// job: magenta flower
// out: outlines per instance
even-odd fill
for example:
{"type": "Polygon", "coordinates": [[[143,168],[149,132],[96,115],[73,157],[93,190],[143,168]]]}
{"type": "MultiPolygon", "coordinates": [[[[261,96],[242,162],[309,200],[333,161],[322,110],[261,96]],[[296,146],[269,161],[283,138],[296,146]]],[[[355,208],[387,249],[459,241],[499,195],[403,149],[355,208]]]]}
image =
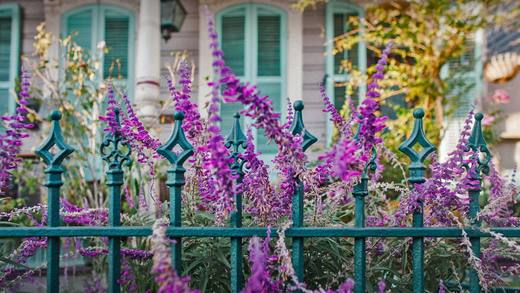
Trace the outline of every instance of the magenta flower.
{"type": "Polygon", "coordinates": [[[5,124],[5,133],[0,134],[0,195],[6,192],[8,188],[10,180],[10,172],[16,169],[21,159],[17,157],[20,152],[23,143],[23,139],[28,137],[29,135],[26,131],[33,128],[35,126],[30,123],[26,123],[26,115],[29,111],[27,107],[30,96],[29,92],[30,88],[30,78],[25,68],[22,68],[21,79],[20,85],[21,89],[18,96],[18,105],[16,109],[16,113],[12,115],[0,116],[0,118],[5,124]]]}
{"type": "Polygon", "coordinates": [[[507,91],[502,89],[496,89],[490,97],[489,99],[494,103],[499,104],[507,104],[510,102],[511,98],[511,97],[507,91]]]}

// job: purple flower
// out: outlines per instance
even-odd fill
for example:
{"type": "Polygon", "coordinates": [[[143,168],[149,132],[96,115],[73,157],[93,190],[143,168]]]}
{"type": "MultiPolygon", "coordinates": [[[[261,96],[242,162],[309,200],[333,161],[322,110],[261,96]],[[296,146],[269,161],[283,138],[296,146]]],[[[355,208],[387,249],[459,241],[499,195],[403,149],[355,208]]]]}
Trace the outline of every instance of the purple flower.
{"type": "Polygon", "coordinates": [[[26,130],[34,128],[33,124],[25,122],[26,118],[25,116],[29,111],[27,107],[28,101],[30,97],[29,91],[30,89],[30,78],[25,68],[22,68],[20,90],[18,97],[18,105],[16,109],[16,113],[13,115],[0,116],[0,118],[5,124],[5,133],[0,135],[0,195],[6,193],[10,180],[10,172],[16,169],[21,160],[18,156],[19,153],[23,144],[23,139],[28,137],[29,135],[26,130]]]}
{"type": "Polygon", "coordinates": [[[191,289],[189,286],[189,276],[180,277],[173,267],[171,261],[171,251],[170,247],[171,241],[166,235],[166,228],[169,222],[165,219],[159,219],[153,224],[152,246],[153,260],[152,273],[157,284],[159,286],[158,293],[163,293],[200,292],[200,291],[191,289]]]}

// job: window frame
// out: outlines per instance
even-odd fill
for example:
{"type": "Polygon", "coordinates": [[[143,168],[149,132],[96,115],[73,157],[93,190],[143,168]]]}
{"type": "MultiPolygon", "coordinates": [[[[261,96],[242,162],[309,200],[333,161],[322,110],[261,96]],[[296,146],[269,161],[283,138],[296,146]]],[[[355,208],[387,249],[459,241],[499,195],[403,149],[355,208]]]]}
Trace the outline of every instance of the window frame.
{"type": "MultiPolygon", "coordinates": [[[[334,84],[337,82],[346,82],[349,78],[349,74],[347,73],[336,74],[334,70],[334,59],[335,55],[332,53],[334,46],[333,40],[334,38],[334,13],[357,13],[362,20],[365,18],[365,12],[363,8],[346,1],[336,0],[331,0],[326,4],[325,13],[326,53],[325,72],[326,72],[325,81],[326,94],[334,105],[335,103],[335,89],[334,84]]],[[[358,59],[359,69],[363,75],[366,73],[367,61],[367,53],[365,41],[361,41],[358,46],[358,59]]],[[[330,120],[330,114],[327,112],[326,125],[326,145],[330,146],[332,143],[333,124],[330,120]]],[[[366,91],[366,86],[364,83],[359,85],[359,103],[364,99],[366,91]]],[[[363,34],[363,27],[360,28],[360,33],[363,34]]]]}
{"type": "MultiPolygon", "coordinates": [[[[134,12],[128,9],[118,6],[110,4],[88,4],[77,7],[68,10],[61,15],[60,26],[61,36],[65,37],[69,34],[67,25],[67,21],[70,16],[77,13],[90,10],[92,11],[91,22],[92,31],[91,38],[91,48],[88,49],[94,52],[96,51],[98,42],[105,41],[105,29],[106,13],[109,9],[128,16],[129,21],[128,42],[128,65],[127,78],[122,80],[122,85],[126,80],[127,93],[132,100],[134,96],[135,72],[135,56],[136,34],[136,21],[134,12]]],[[[99,74],[104,80],[104,59],[106,54],[102,54],[99,60],[100,64],[99,74]]],[[[117,80],[113,80],[118,84],[117,80]]]]}
{"type": "MultiPolygon", "coordinates": [[[[241,10],[245,12],[236,15],[244,15],[245,19],[244,30],[245,34],[244,45],[244,76],[237,76],[242,82],[249,82],[256,85],[260,82],[280,82],[280,105],[281,123],[286,119],[287,99],[287,62],[287,39],[288,35],[287,18],[287,12],[283,9],[273,5],[257,3],[242,3],[229,6],[218,11],[216,15],[216,26],[219,38],[219,43],[222,44],[222,18],[233,14],[241,10]],[[280,76],[258,76],[258,9],[266,10],[272,13],[280,16],[280,76]]],[[[262,153],[263,160],[267,161],[275,156],[276,153],[262,153]]],[[[253,128],[253,135],[256,148],[258,151],[257,138],[257,129],[253,128]]],[[[246,125],[251,125],[253,121],[246,117],[245,122],[246,125]]],[[[221,129],[223,135],[227,135],[227,129],[221,129]]]]}
{"type": "MultiPolygon", "coordinates": [[[[7,89],[8,91],[8,113],[12,114],[15,110],[16,104],[16,94],[15,92],[16,80],[20,73],[20,68],[21,38],[21,9],[18,3],[11,3],[7,4],[0,4],[0,15],[7,15],[11,17],[11,36],[10,53],[9,76],[9,81],[0,81],[0,88],[7,89]]],[[[0,113],[1,116],[6,113],[0,113]]]]}

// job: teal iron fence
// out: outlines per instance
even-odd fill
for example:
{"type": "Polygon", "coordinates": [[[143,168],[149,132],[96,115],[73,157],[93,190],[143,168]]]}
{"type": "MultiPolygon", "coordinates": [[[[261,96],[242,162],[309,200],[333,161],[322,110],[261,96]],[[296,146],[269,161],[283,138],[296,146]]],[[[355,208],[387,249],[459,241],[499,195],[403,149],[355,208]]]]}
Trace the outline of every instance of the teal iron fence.
{"type": "MultiPolygon", "coordinates": [[[[109,237],[108,270],[108,292],[120,292],[118,281],[121,269],[121,237],[144,237],[152,235],[152,227],[121,226],[121,190],[124,175],[123,164],[130,164],[130,148],[118,133],[107,135],[101,145],[100,152],[108,167],[106,173],[109,190],[109,221],[107,226],[60,226],[60,188],[62,184],[63,160],[73,152],[73,148],[65,143],[59,123],[61,115],[57,110],[51,114],[52,123],[51,133],[44,143],[36,150],[47,166],[45,185],[48,191],[47,227],[0,227],[0,237],[48,237],[47,260],[47,292],[59,292],[60,237],[109,237]],[[54,153],[50,151],[55,147],[59,150],[54,153]]],[[[480,224],[476,217],[479,211],[480,184],[469,190],[469,214],[472,226],[464,229],[456,227],[424,227],[422,209],[417,209],[413,215],[413,225],[409,227],[365,227],[365,197],[369,195],[368,188],[369,172],[375,169],[375,163],[372,159],[365,168],[360,181],[353,191],[355,202],[355,227],[305,227],[303,217],[303,183],[297,179],[297,186],[292,202],[292,226],[284,234],[292,239],[292,260],[298,280],[304,280],[304,239],[311,237],[354,237],[354,269],[355,293],[366,292],[366,237],[384,238],[389,237],[412,238],[413,292],[424,292],[424,237],[462,238],[465,231],[470,239],[474,255],[480,256],[480,239],[492,236],[478,228],[480,224]]],[[[167,142],[158,148],[157,152],[168,160],[167,181],[170,203],[170,224],[166,234],[176,240],[172,245],[172,262],[178,272],[182,272],[182,239],[188,237],[227,237],[231,239],[231,292],[239,292],[244,283],[242,242],[244,238],[255,236],[267,237],[268,227],[242,227],[242,199],[240,194],[236,194],[236,208],[231,217],[230,227],[183,227],[181,219],[181,194],[185,181],[185,162],[193,153],[193,147],[186,138],[181,126],[184,116],[183,112],[176,112],[173,131],[167,142]]],[[[414,127],[410,137],[399,148],[410,160],[408,182],[413,183],[425,182],[425,160],[436,149],[426,138],[423,127],[424,110],[419,109],[414,112],[414,127]]],[[[472,172],[475,181],[482,182],[482,174],[487,172],[491,154],[484,139],[481,127],[482,113],[475,114],[475,121],[468,146],[471,150],[480,155],[476,172],[472,172]]],[[[226,143],[234,160],[232,167],[242,181],[244,162],[238,154],[245,148],[246,138],[240,127],[240,115],[236,113],[234,124],[226,143]]],[[[295,116],[290,129],[293,134],[303,135],[303,150],[307,149],[318,140],[305,129],[302,116],[303,102],[298,101],[294,104],[295,116]]],[[[470,271],[468,289],[471,293],[481,292],[477,271],[470,271]]],[[[520,228],[495,228],[490,229],[507,237],[520,237],[520,228]]],[[[277,232],[273,231],[270,236],[277,237],[277,232]]],[[[120,112],[116,109],[117,118],[120,112]]]]}

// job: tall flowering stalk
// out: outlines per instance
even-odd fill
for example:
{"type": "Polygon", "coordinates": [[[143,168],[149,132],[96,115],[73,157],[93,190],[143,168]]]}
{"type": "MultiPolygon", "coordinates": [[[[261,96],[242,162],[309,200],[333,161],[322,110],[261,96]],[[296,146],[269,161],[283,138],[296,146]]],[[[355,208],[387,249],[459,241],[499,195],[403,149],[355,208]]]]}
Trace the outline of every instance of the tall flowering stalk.
{"type": "Polygon", "coordinates": [[[212,205],[215,213],[215,219],[217,224],[221,224],[234,208],[234,201],[233,194],[237,194],[239,187],[236,183],[237,175],[231,170],[231,166],[233,159],[225,145],[225,141],[219,125],[222,120],[219,115],[221,99],[220,94],[223,78],[221,69],[224,65],[223,57],[223,52],[218,49],[218,43],[213,25],[210,30],[212,54],[214,59],[213,64],[213,80],[207,83],[211,88],[211,99],[208,110],[208,128],[209,138],[206,144],[198,147],[197,151],[203,153],[202,164],[202,172],[205,177],[206,182],[201,190],[201,197],[203,201],[212,205]]]}
{"type": "MultiPolygon", "coordinates": [[[[208,30],[211,41],[210,45],[214,59],[212,66],[214,71],[215,80],[212,84],[214,89],[213,96],[218,96],[220,88],[223,88],[223,94],[225,102],[238,102],[244,105],[243,115],[254,119],[253,126],[259,129],[264,129],[265,136],[278,144],[278,153],[273,161],[276,168],[282,176],[282,181],[280,186],[281,192],[280,196],[283,202],[284,214],[290,214],[290,202],[295,190],[295,178],[305,170],[306,157],[301,146],[302,140],[301,136],[293,136],[280,122],[280,114],[275,112],[272,103],[268,96],[262,96],[254,85],[247,83],[241,83],[231,69],[225,65],[223,58],[223,51],[219,49],[218,37],[212,17],[209,15],[208,30]]],[[[219,107],[214,102],[211,107],[219,107]]]]}
{"type": "MultiPolygon", "coordinates": [[[[389,42],[386,46],[376,66],[376,73],[372,74],[371,81],[368,86],[368,91],[366,97],[361,104],[358,110],[359,114],[355,121],[358,123],[358,133],[355,138],[346,135],[324,155],[319,158],[332,166],[331,175],[339,178],[345,182],[351,182],[361,175],[363,169],[371,156],[373,147],[382,141],[379,134],[385,127],[386,116],[377,116],[380,106],[378,100],[376,99],[380,97],[379,88],[379,80],[384,79],[384,71],[393,42],[389,42]]],[[[340,114],[336,111],[329,99],[324,94],[324,90],[322,86],[322,93],[326,106],[325,111],[331,113],[331,119],[340,129],[342,133],[347,134],[348,128],[340,114]]]]}
{"type": "Polygon", "coordinates": [[[268,168],[263,161],[259,159],[260,153],[256,153],[254,145],[252,132],[249,128],[247,135],[247,140],[246,149],[243,155],[243,159],[247,162],[245,166],[247,170],[243,180],[242,190],[246,199],[246,210],[259,224],[266,225],[270,225],[275,224],[278,219],[283,215],[283,203],[280,196],[270,182],[268,168]]]}
{"type": "Polygon", "coordinates": [[[16,113],[12,115],[1,116],[0,118],[6,125],[6,129],[4,134],[0,134],[0,195],[5,193],[8,188],[10,180],[10,172],[16,169],[21,159],[17,157],[20,152],[23,143],[22,140],[30,135],[25,131],[34,127],[33,124],[25,122],[28,111],[27,104],[30,97],[29,91],[30,89],[30,78],[28,72],[22,67],[21,80],[21,89],[18,98],[18,105],[16,109],[16,113]]]}
{"type": "Polygon", "coordinates": [[[196,142],[198,137],[204,129],[202,121],[196,103],[191,102],[190,99],[192,88],[192,82],[191,69],[187,61],[184,60],[180,63],[178,72],[179,74],[179,83],[182,89],[178,90],[175,87],[174,81],[170,78],[167,80],[169,92],[174,104],[175,110],[184,112],[185,118],[182,126],[188,139],[192,142],[196,142]]]}
{"type": "Polygon", "coordinates": [[[158,292],[170,293],[201,292],[197,290],[194,290],[189,287],[189,277],[180,277],[173,267],[171,261],[171,251],[170,247],[171,241],[166,235],[166,229],[168,225],[168,221],[163,218],[158,220],[154,223],[153,228],[152,243],[151,250],[153,254],[153,260],[152,273],[154,276],[155,281],[159,287],[158,292]]]}

